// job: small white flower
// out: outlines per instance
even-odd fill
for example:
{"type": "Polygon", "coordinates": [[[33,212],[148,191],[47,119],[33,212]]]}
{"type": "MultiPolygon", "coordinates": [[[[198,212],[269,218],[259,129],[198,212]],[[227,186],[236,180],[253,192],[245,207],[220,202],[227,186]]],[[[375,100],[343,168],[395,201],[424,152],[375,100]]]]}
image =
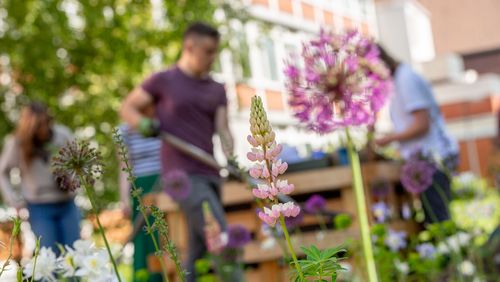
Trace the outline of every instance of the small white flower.
{"type": "Polygon", "coordinates": [[[438,245],[437,249],[438,253],[445,255],[449,253],[450,251],[450,250],[446,244],[442,242],[441,241],[438,245]]]}
{"type": "Polygon", "coordinates": [[[57,265],[63,276],[64,277],[73,277],[75,274],[76,269],[75,260],[75,250],[67,246],[66,247],[66,251],[63,255],[58,258],[57,259],[57,265]]]}
{"type": "Polygon", "coordinates": [[[400,260],[395,260],[395,266],[396,268],[401,274],[406,275],[409,273],[409,267],[408,263],[399,261],[400,260]]]}
{"type": "Polygon", "coordinates": [[[78,240],[73,243],[73,247],[74,251],[73,260],[75,267],[75,268],[82,267],[83,262],[86,258],[87,257],[98,251],[93,242],[86,240],[78,240]]]}
{"type": "Polygon", "coordinates": [[[57,281],[54,275],[54,273],[57,267],[57,261],[56,256],[50,248],[42,247],[39,252],[38,258],[36,258],[36,267],[35,264],[35,258],[33,258],[24,266],[24,270],[23,272],[26,277],[34,276],[34,280],[38,281],[47,282],[55,282],[57,281]],[[33,276],[33,267],[36,269],[33,276]]]}
{"type": "Polygon", "coordinates": [[[472,276],[475,272],[475,267],[469,260],[465,260],[460,264],[459,269],[462,274],[466,276],[472,276]]]}
{"type": "Polygon", "coordinates": [[[455,234],[454,236],[451,236],[446,239],[447,246],[450,252],[455,252],[455,253],[460,251],[460,243],[458,238],[455,234]]]}
{"type": "Polygon", "coordinates": [[[92,281],[95,282],[117,282],[119,281],[114,272],[108,271],[107,273],[103,273],[97,277],[93,277],[92,281]]]}
{"type": "Polygon", "coordinates": [[[84,257],[81,263],[80,267],[75,273],[75,275],[83,277],[92,278],[91,282],[96,278],[101,277],[103,273],[109,272],[109,268],[108,264],[109,262],[109,258],[105,250],[97,250],[92,254],[84,257]]]}
{"type": "Polygon", "coordinates": [[[464,232],[460,232],[455,235],[457,239],[459,245],[462,247],[468,246],[470,244],[471,236],[470,234],[464,232]]]}

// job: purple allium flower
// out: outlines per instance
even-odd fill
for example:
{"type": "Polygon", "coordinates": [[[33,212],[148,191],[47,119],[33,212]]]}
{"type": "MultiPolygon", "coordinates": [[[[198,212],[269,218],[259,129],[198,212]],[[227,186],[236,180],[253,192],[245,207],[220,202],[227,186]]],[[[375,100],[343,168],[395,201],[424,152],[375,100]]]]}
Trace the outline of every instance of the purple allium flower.
{"type": "Polygon", "coordinates": [[[374,115],[383,105],[390,87],[389,71],[379,57],[379,50],[372,40],[365,38],[359,32],[354,31],[343,34],[334,34],[321,31],[318,37],[304,44],[300,59],[293,56],[286,63],[284,71],[286,79],[286,87],[290,95],[289,103],[297,118],[307,125],[309,129],[322,133],[327,133],[339,128],[354,125],[364,125],[373,123],[375,119],[374,115]]]}
{"type": "Polygon", "coordinates": [[[372,211],[375,218],[378,223],[384,223],[390,216],[390,210],[388,206],[385,202],[378,202],[372,205],[372,211]]]}
{"type": "Polygon", "coordinates": [[[378,180],[371,185],[371,191],[372,195],[380,199],[383,198],[387,197],[389,193],[391,188],[391,184],[386,180],[381,179],[379,180],[378,180]]]}
{"type": "Polygon", "coordinates": [[[235,225],[228,225],[227,230],[228,238],[228,242],[226,246],[229,248],[240,248],[247,244],[251,239],[251,235],[248,229],[243,226],[244,225],[237,224],[233,224],[235,225]]]}
{"type": "Polygon", "coordinates": [[[93,185],[95,181],[102,173],[102,158],[99,152],[95,148],[91,148],[89,142],[81,140],[69,142],[60,149],[57,155],[52,159],[53,172],[56,182],[62,190],[68,190],[73,191],[79,188],[81,184],[93,185]]]}
{"type": "Polygon", "coordinates": [[[172,170],[166,173],[163,177],[164,187],[164,191],[175,200],[181,200],[185,198],[190,194],[191,188],[191,183],[189,179],[187,174],[182,170],[175,169],[177,170],[172,170]]]}
{"type": "Polygon", "coordinates": [[[417,252],[419,253],[420,257],[426,259],[430,259],[434,258],[436,251],[436,249],[433,244],[429,243],[422,243],[424,244],[417,245],[416,248],[417,252]]]}
{"type": "Polygon", "coordinates": [[[429,161],[417,159],[411,159],[406,162],[402,168],[401,175],[401,182],[407,191],[413,194],[419,194],[423,192],[431,186],[433,182],[433,176],[436,170],[435,165],[429,161]]]}
{"type": "Polygon", "coordinates": [[[326,203],[326,199],[320,195],[316,194],[314,194],[305,202],[304,206],[304,210],[309,213],[313,213],[311,214],[317,213],[321,211],[325,208],[326,203]]]}
{"type": "Polygon", "coordinates": [[[396,231],[389,229],[389,231],[387,235],[386,234],[385,242],[386,246],[394,252],[396,252],[406,247],[407,243],[406,242],[406,232],[404,231],[396,231]]]}

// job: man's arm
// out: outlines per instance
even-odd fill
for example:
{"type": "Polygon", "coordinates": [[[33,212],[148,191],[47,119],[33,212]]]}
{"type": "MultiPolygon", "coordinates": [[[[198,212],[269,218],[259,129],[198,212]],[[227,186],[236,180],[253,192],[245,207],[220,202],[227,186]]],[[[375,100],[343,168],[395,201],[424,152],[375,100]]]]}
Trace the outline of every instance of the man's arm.
{"type": "Polygon", "coordinates": [[[153,98],[140,87],[137,87],[126,97],[123,103],[120,111],[120,115],[122,119],[134,129],[138,129],[139,125],[141,121],[145,116],[141,114],[141,110],[153,103],[153,98]]]}
{"type": "Polygon", "coordinates": [[[227,158],[232,157],[234,152],[234,147],[233,138],[229,128],[228,115],[226,106],[219,106],[216,111],[215,122],[217,134],[218,134],[221,142],[223,152],[227,158]]]}
{"type": "Polygon", "coordinates": [[[384,146],[392,142],[398,142],[405,141],[417,138],[427,133],[430,127],[430,122],[429,111],[426,109],[417,110],[412,112],[413,121],[411,125],[405,130],[401,132],[397,133],[390,134],[377,140],[376,144],[380,146],[384,146]]]}

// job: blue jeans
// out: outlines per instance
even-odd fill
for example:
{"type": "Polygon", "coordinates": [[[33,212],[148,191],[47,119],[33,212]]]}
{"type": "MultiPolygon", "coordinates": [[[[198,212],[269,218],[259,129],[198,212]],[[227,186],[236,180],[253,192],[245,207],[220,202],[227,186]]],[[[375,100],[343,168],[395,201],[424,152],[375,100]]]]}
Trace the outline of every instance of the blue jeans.
{"type": "Polygon", "coordinates": [[[40,247],[50,247],[57,254],[59,254],[59,248],[57,248],[57,244],[72,246],[73,242],[80,238],[80,223],[81,215],[73,200],[63,202],[38,204],[32,203],[28,203],[27,206],[29,213],[29,221],[32,229],[36,237],[40,237],[40,247]]]}

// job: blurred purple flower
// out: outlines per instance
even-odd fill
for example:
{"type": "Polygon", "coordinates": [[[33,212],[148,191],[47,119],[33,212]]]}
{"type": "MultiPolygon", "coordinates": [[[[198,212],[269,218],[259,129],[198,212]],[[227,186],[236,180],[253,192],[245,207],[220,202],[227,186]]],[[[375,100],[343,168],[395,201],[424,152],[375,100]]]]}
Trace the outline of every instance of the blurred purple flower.
{"type": "Polygon", "coordinates": [[[372,185],[371,189],[372,195],[378,198],[383,198],[387,197],[389,193],[391,188],[390,185],[391,185],[387,180],[383,180],[382,179],[375,181],[372,185]]]}
{"type": "Polygon", "coordinates": [[[384,241],[386,245],[391,251],[396,252],[406,247],[407,246],[406,239],[406,232],[404,231],[396,231],[389,229],[388,233],[386,236],[385,241],[384,241]]]}
{"type": "Polygon", "coordinates": [[[304,210],[309,213],[315,214],[321,211],[325,208],[326,203],[326,199],[320,195],[316,194],[314,194],[305,202],[304,206],[304,210]]]}
{"type": "Polygon", "coordinates": [[[412,212],[409,204],[405,202],[402,206],[401,209],[402,218],[406,220],[409,220],[411,218],[412,214],[412,212]]]}
{"type": "Polygon", "coordinates": [[[302,52],[300,57],[291,56],[285,65],[284,72],[286,80],[286,87],[290,95],[289,103],[298,119],[307,125],[309,129],[322,133],[327,133],[339,128],[354,125],[364,125],[373,123],[375,119],[375,114],[383,105],[390,87],[389,71],[379,57],[379,50],[372,40],[364,37],[358,32],[354,31],[342,34],[332,34],[322,30],[317,38],[303,44],[302,52]]]}
{"type": "Polygon", "coordinates": [[[304,215],[302,211],[295,217],[284,217],[285,223],[288,229],[293,229],[300,225],[303,221],[304,217],[304,215]]]}
{"type": "Polygon", "coordinates": [[[390,210],[388,206],[385,202],[378,202],[372,205],[372,211],[377,222],[380,223],[384,223],[390,216],[390,210]]]}
{"type": "Polygon", "coordinates": [[[416,248],[417,252],[419,253],[420,257],[426,259],[430,259],[434,258],[436,251],[436,249],[433,244],[429,243],[422,243],[424,244],[417,245],[416,248]]]}
{"type": "Polygon", "coordinates": [[[228,239],[227,247],[230,248],[240,248],[247,244],[251,239],[251,234],[248,229],[243,226],[243,225],[238,224],[234,224],[232,225],[228,225],[227,229],[228,239]]]}
{"type": "Polygon", "coordinates": [[[175,200],[181,200],[185,198],[190,194],[191,188],[191,183],[189,179],[187,174],[182,170],[175,169],[177,170],[172,170],[168,172],[163,176],[164,188],[165,193],[166,193],[175,200]]]}
{"type": "Polygon", "coordinates": [[[434,164],[428,161],[419,159],[411,159],[406,162],[402,168],[401,175],[401,182],[407,191],[413,194],[419,194],[423,192],[431,186],[433,181],[433,176],[436,170],[436,168],[434,164]]]}

